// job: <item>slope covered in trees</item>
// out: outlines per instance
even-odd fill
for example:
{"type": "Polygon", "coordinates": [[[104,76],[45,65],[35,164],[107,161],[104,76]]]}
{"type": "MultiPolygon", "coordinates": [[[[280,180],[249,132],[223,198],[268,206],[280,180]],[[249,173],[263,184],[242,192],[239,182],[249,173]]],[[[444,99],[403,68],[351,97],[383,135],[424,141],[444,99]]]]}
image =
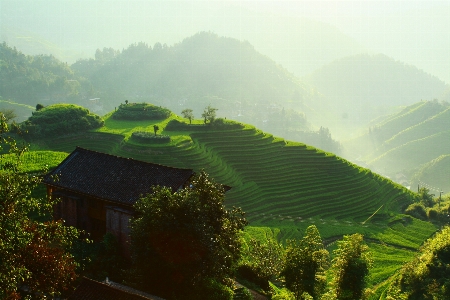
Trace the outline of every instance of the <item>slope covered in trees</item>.
{"type": "Polygon", "coordinates": [[[49,55],[38,55],[32,56],[26,55],[14,48],[9,47],[4,41],[0,46],[0,95],[3,99],[7,99],[13,100],[18,103],[25,104],[35,107],[37,103],[44,102],[44,104],[55,102],[79,102],[81,97],[81,92],[88,89],[88,84],[80,78],[74,75],[74,73],[68,65],[49,55]]]}
{"type": "Polygon", "coordinates": [[[211,33],[201,32],[172,46],[163,45],[156,43],[153,47],[143,43],[134,44],[121,51],[106,48],[96,52],[95,59],[77,61],[72,67],[78,74],[89,79],[101,98],[107,97],[107,106],[109,110],[125,99],[132,101],[149,101],[158,105],[163,105],[175,111],[182,105],[189,107],[195,111],[200,111],[206,105],[211,104],[218,109],[220,116],[236,117],[240,116],[248,121],[265,118],[271,111],[287,106],[293,101],[297,109],[302,109],[302,103],[311,99],[309,90],[296,78],[267,57],[259,53],[247,42],[241,42],[235,39],[220,37],[211,33]]]}

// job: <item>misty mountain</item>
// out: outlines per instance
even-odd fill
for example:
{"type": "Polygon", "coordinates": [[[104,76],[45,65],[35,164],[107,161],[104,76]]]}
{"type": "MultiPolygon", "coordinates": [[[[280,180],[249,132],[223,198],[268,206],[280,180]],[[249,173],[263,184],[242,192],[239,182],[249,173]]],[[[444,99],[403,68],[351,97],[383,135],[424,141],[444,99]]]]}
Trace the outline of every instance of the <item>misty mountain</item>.
{"type": "Polygon", "coordinates": [[[420,70],[413,66],[397,61],[382,54],[375,55],[359,54],[337,60],[323,67],[303,79],[307,82],[316,87],[318,92],[324,96],[321,105],[322,112],[330,111],[336,116],[332,118],[326,118],[330,123],[324,125],[334,128],[339,128],[343,131],[353,131],[359,127],[365,125],[370,120],[389,113],[391,108],[399,106],[409,105],[423,99],[433,99],[442,95],[447,87],[444,82],[435,77],[420,70]]]}
{"type": "Polygon", "coordinates": [[[186,37],[201,31],[210,31],[220,35],[234,38],[251,43],[261,53],[270,57],[298,76],[307,74],[321,66],[338,58],[358,53],[365,49],[358,42],[327,22],[318,21],[307,17],[289,16],[280,11],[274,12],[264,5],[255,7],[251,5],[231,3],[224,1],[204,2],[188,1],[148,1],[142,5],[135,5],[120,1],[107,2],[95,1],[88,4],[84,2],[63,2],[51,0],[33,2],[17,0],[13,1],[5,0],[3,6],[2,33],[1,38],[9,44],[15,46],[26,54],[52,54],[62,60],[73,64],[77,58],[91,58],[96,49],[106,47],[122,49],[133,43],[142,42],[152,45],[157,42],[173,45],[186,37]],[[44,47],[45,52],[36,53],[37,49],[43,48],[43,44],[57,45],[57,47],[44,47]]]}
{"type": "Polygon", "coordinates": [[[308,104],[313,102],[309,87],[272,60],[256,51],[251,44],[230,38],[220,37],[214,33],[201,32],[173,46],[157,43],[153,47],[143,43],[133,44],[122,51],[107,48],[97,51],[94,59],[76,61],[72,68],[78,76],[87,78],[97,92],[96,97],[101,98],[106,110],[112,109],[126,100],[133,102],[148,102],[164,106],[178,113],[185,108],[192,108],[196,117],[200,117],[203,110],[209,104],[218,109],[218,115],[255,124],[268,119],[270,115],[283,109],[294,108],[298,111],[308,113],[308,104]]]}
{"type": "MultiPolygon", "coordinates": [[[[347,156],[362,159],[373,170],[394,178],[399,173],[403,173],[411,180],[412,176],[425,166],[443,155],[450,155],[450,103],[434,101],[422,101],[409,106],[398,112],[370,126],[365,134],[345,144],[345,148],[348,152],[347,156]]],[[[428,177],[424,174],[432,174],[420,170],[421,175],[416,175],[423,181],[431,185],[436,184],[436,176],[428,177]]]]}
{"type": "Polygon", "coordinates": [[[80,93],[83,89],[88,89],[89,84],[80,78],[76,77],[70,67],[65,63],[63,63],[51,55],[26,55],[16,49],[9,46],[4,42],[0,46],[0,96],[5,100],[12,100],[17,103],[29,105],[35,107],[38,102],[45,104],[59,102],[75,102],[79,101],[80,93]]]}
{"type": "Polygon", "coordinates": [[[340,58],[366,51],[366,48],[331,24],[327,22],[318,21],[311,18],[284,14],[280,12],[274,12],[256,8],[250,9],[230,5],[214,12],[206,27],[221,35],[247,40],[260,52],[275,60],[288,70],[299,76],[309,74],[320,67],[340,58]]]}

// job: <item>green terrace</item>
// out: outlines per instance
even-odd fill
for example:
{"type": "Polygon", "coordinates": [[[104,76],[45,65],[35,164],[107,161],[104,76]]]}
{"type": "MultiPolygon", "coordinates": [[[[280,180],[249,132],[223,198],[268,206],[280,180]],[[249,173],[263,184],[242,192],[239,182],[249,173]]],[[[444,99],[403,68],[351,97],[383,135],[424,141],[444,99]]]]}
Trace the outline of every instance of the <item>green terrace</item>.
{"type": "MultiPolygon", "coordinates": [[[[410,259],[425,239],[431,236],[436,230],[434,225],[401,214],[402,210],[412,201],[413,193],[389,180],[334,155],[304,144],[284,140],[245,124],[235,127],[217,129],[212,125],[201,125],[201,120],[194,120],[193,131],[187,124],[182,131],[172,131],[164,129],[172,119],[182,120],[173,114],[165,120],[113,120],[110,113],[105,119],[105,126],[82,133],[37,140],[32,145],[32,150],[49,152],[56,151],[59,162],[77,146],[111,154],[175,167],[190,168],[196,170],[205,169],[216,181],[233,187],[227,194],[227,206],[239,206],[244,210],[249,221],[248,229],[252,232],[258,232],[250,228],[259,228],[275,232],[281,241],[302,237],[306,228],[313,223],[317,226],[324,240],[335,240],[345,234],[362,233],[374,251],[375,267],[370,276],[372,284],[377,284],[387,279],[405,261],[410,259]],[[157,134],[171,136],[168,143],[140,143],[130,138],[134,131],[147,131],[153,134],[153,125],[159,126],[160,130],[157,134]],[[384,268],[387,263],[390,267],[384,268]]],[[[53,158],[44,155],[40,160],[51,161],[49,168],[57,165],[53,158]]]]}

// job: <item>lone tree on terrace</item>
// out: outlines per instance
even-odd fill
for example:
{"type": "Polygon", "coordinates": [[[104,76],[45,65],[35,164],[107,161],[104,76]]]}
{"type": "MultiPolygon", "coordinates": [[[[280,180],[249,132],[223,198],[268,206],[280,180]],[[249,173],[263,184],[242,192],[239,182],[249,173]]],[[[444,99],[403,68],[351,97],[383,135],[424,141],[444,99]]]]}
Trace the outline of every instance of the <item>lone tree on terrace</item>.
{"type": "MultiPolygon", "coordinates": [[[[131,232],[134,272],[139,280],[136,285],[141,288],[168,298],[176,297],[190,298],[186,293],[207,293],[208,289],[200,288],[210,286],[212,281],[216,285],[224,287],[224,283],[230,283],[234,268],[239,260],[241,251],[241,245],[239,233],[247,223],[241,209],[235,208],[228,210],[224,208],[225,192],[221,184],[215,183],[203,170],[191,180],[191,187],[187,187],[174,193],[168,188],[158,186],[154,187],[153,192],[143,197],[135,204],[136,216],[131,222],[131,232]]],[[[206,296],[197,294],[193,299],[206,296]]]]}
{"type": "Polygon", "coordinates": [[[205,125],[208,121],[211,123],[215,120],[217,108],[214,108],[209,105],[208,106],[204,111],[202,114],[202,117],[204,120],[205,125]]]}
{"type": "Polygon", "coordinates": [[[194,119],[193,110],[191,109],[185,109],[180,113],[182,114],[184,118],[188,119],[190,123],[191,124],[193,117],[194,119]]]}

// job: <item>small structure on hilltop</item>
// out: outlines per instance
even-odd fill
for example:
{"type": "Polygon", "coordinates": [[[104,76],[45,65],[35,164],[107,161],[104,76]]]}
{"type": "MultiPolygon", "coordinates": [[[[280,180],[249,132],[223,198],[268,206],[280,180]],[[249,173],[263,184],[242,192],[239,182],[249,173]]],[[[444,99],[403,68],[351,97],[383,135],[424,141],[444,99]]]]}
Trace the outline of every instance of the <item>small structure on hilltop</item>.
{"type": "Polygon", "coordinates": [[[191,177],[195,174],[192,169],[183,169],[170,167],[102,153],[77,147],[71,154],[52,171],[46,175],[43,182],[47,187],[47,196],[61,198],[54,210],[54,219],[64,219],[67,225],[76,227],[90,233],[93,240],[98,242],[107,233],[113,233],[117,238],[124,254],[128,256],[129,222],[134,213],[133,206],[140,197],[151,192],[153,186],[166,186],[175,192],[189,185],[191,177]]]}

